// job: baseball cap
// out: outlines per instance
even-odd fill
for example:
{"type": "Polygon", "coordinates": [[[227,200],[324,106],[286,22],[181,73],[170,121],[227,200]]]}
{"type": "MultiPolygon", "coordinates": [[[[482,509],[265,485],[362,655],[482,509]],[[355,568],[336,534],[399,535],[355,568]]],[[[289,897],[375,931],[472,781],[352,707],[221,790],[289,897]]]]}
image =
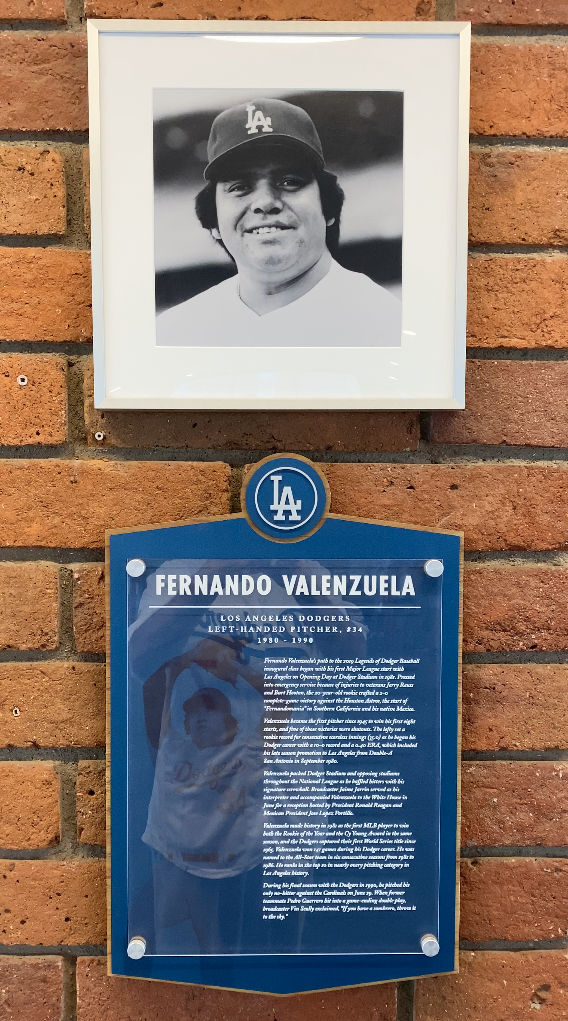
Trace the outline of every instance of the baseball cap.
{"type": "Polygon", "coordinates": [[[208,163],[203,174],[206,180],[214,179],[225,164],[230,166],[230,159],[246,146],[265,144],[284,146],[302,151],[321,169],[325,165],[321,141],[311,117],[300,107],[279,99],[257,99],[224,110],[213,121],[207,147],[208,163]]]}
{"type": "Polygon", "coordinates": [[[205,687],[200,689],[192,696],[183,703],[183,709],[185,714],[189,714],[202,708],[209,710],[219,710],[224,713],[230,713],[231,707],[230,701],[220,690],[210,687],[205,687]]]}

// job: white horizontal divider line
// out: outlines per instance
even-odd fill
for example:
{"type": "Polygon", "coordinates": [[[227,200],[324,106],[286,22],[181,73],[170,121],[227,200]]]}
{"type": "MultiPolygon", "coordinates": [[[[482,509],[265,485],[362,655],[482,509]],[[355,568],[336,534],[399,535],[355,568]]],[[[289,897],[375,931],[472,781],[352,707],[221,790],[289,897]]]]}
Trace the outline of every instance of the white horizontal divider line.
{"type": "Polygon", "coordinates": [[[422,609],[421,605],[388,605],[362,606],[351,606],[344,608],[336,606],[320,605],[311,605],[303,607],[292,607],[288,605],[263,605],[259,604],[235,605],[204,604],[199,606],[192,604],[171,605],[155,604],[150,604],[148,609],[185,609],[204,610],[211,609],[218,610],[279,609],[291,612],[306,612],[314,609],[319,610],[338,611],[346,613],[358,610],[389,609],[422,609]]]}

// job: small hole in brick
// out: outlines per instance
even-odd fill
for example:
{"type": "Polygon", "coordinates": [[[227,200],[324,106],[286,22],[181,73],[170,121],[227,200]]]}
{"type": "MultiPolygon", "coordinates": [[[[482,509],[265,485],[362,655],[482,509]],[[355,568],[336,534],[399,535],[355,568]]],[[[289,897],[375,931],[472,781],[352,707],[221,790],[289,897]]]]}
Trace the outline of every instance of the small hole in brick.
{"type": "Polygon", "coordinates": [[[89,796],[93,796],[95,795],[95,791],[93,789],[89,789],[87,792],[87,793],[89,796]]]}
{"type": "Polygon", "coordinates": [[[69,916],[65,916],[65,922],[70,922],[70,920],[71,920],[69,916]]]}
{"type": "Polygon", "coordinates": [[[20,713],[20,709],[18,707],[14,707],[12,711],[14,717],[19,717],[20,713]]]}

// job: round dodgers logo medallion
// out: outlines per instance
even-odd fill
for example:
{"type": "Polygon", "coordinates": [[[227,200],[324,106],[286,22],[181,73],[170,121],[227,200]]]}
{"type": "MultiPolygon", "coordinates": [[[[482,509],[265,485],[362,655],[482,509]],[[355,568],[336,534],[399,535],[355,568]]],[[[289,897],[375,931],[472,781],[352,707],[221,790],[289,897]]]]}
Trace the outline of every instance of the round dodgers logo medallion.
{"type": "Polygon", "coordinates": [[[280,541],[295,541],[311,535],[321,524],[329,506],[329,492],[326,480],[309,460],[297,455],[275,455],[262,460],[247,478],[243,488],[243,508],[251,526],[265,537],[280,541]]]}

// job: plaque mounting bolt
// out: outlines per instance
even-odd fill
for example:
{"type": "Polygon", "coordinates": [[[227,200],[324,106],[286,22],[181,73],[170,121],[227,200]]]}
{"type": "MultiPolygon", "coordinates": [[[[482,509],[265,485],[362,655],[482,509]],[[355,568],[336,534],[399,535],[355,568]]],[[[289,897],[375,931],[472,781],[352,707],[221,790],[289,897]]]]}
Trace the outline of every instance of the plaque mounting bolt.
{"type": "Polygon", "coordinates": [[[126,565],[126,571],[129,576],[135,578],[141,577],[144,573],[146,569],[146,563],[141,559],[135,558],[128,561],[126,565]]]}
{"type": "Polygon", "coordinates": [[[424,565],[424,572],[430,577],[435,578],[439,577],[443,574],[444,568],[443,562],[437,559],[429,559],[424,565]]]}
{"type": "Polygon", "coordinates": [[[432,933],[428,933],[423,935],[420,941],[422,951],[425,956],[430,957],[434,957],[439,953],[440,947],[437,939],[432,933]]]}
{"type": "Polygon", "coordinates": [[[17,382],[20,387],[23,387],[27,385],[28,381],[27,375],[21,374],[17,376],[17,382]]]}
{"type": "Polygon", "coordinates": [[[129,941],[127,949],[127,956],[134,960],[139,960],[144,956],[146,949],[146,940],[140,936],[134,936],[129,941]]]}

